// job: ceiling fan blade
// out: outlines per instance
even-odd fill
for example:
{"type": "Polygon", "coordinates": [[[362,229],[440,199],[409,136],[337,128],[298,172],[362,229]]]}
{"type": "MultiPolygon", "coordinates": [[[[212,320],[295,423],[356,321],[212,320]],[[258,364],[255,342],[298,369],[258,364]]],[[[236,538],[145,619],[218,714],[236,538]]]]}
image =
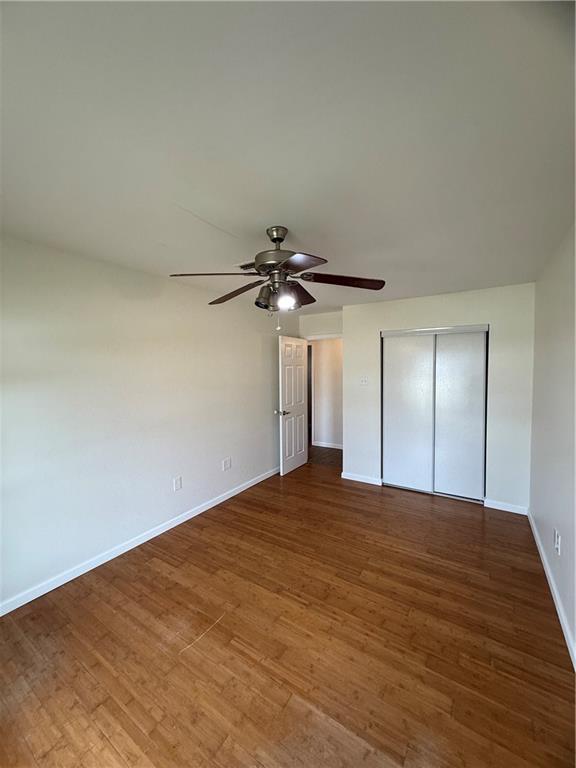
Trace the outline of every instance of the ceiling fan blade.
{"type": "Polygon", "coordinates": [[[238,268],[244,271],[247,270],[251,270],[255,268],[255,263],[256,262],[252,261],[248,262],[237,265],[238,268]]]}
{"type": "Polygon", "coordinates": [[[332,274],[320,273],[311,273],[307,272],[298,276],[305,281],[327,284],[345,286],[373,290],[381,290],[385,284],[385,280],[332,274]]]}
{"type": "Polygon", "coordinates": [[[295,282],[289,281],[290,285],[295,292],[299,302],[302,306],[316,302],[316,299],[300,284],[295,282]]]}
{"type": "Polygon", "coordinates": [[[236,272],[232,273],[178,273],[168,275],[171,277],[184,277],[207,276],[243,276],[241,277],[250,276],[258,276],[259,273],[255,272],[247,272],[241,273],[236,272]]]}
{"type": "Polygon", "coordinates": [[[267,279],[263,279],[251,283],[235,290],[216,299],[212,300],[209,304],[210,305],[220,304],[232,299],[241,294],[250,290],[255,287],[263,284],[267,282],[267,279]]]}
{"type": "Polygon", "coordinates": [[[310,254],[302,253],[298,252],[289,257],[281,263],[281,268],[292,273],[297,273],[307,269],[311,269],[327,262],[327,260],[310,254]]]}

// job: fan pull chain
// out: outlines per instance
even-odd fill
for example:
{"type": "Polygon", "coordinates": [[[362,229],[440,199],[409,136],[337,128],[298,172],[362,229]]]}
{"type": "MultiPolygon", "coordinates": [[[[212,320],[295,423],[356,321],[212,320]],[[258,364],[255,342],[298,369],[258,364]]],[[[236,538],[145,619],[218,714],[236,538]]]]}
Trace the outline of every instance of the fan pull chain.
{"type": "MultiPolygon", "coordinates": [[[[276,326],[275,327],[275,331],[281,331],[280,318],[280,313],[278,312],[276,316],[277,316],[276,326]]],[[[276,314],[272,312],[268,312],[269,316],[270,317],[274,319],[276,314]]]]}

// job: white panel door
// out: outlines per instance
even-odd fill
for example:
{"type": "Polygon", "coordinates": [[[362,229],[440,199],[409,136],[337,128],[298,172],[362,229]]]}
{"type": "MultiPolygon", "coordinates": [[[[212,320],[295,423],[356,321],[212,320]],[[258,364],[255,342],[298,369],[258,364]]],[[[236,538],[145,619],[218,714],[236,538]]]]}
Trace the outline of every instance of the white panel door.
{"type": "Polygon", "coordinates": [[[433,492],[434,374],[434,335],[406,335],[394,337],[384,337],[383,343],[383,483],[424,491],[433,492]]]}
{"type": "Polygon", "coordinates": [[[434,487],[435,492],[481,500],[484,496],[486,365],[486,332],[437,335],[436,347],[436,389],[434,487]]]}
{"type": "Polygon", "coordinates": [[[282,336],[279,339],[279,358],[280,362],[279,379],[279,398],[280,406],[278,412],[280,419],[280,474],[285,475],[308,461],[307,390],[307,340],[282,336]]]}

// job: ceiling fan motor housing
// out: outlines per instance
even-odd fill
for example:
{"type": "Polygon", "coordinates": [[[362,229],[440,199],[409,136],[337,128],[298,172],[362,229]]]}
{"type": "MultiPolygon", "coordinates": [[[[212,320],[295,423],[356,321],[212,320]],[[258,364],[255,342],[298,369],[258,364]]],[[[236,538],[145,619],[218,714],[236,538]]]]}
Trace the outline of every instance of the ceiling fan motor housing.
{"type": "Polygon", "coordinates": [[[273,249],[269,250],[263,251],[256,255],[254,262],[254,267],[259,274],[268,274],[281,268],[282,263],[295,253],[294,251],[279,249],[273,249]]]}

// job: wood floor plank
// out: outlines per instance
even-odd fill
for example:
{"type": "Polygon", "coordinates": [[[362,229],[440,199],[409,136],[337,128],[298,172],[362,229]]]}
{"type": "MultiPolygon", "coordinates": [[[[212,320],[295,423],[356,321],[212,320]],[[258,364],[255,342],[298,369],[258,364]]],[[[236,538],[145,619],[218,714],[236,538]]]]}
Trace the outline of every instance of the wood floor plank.
{"type": "Polygon", "coordinates": [[[340,478],[341,452],[313,449],[310,463],[281,479],[278,475],[0,619],[0,763],[10,768],[358,768],[571,768],[574,764],[574,674],[527,519],[464,502],[351,482],[340,478]]]}

